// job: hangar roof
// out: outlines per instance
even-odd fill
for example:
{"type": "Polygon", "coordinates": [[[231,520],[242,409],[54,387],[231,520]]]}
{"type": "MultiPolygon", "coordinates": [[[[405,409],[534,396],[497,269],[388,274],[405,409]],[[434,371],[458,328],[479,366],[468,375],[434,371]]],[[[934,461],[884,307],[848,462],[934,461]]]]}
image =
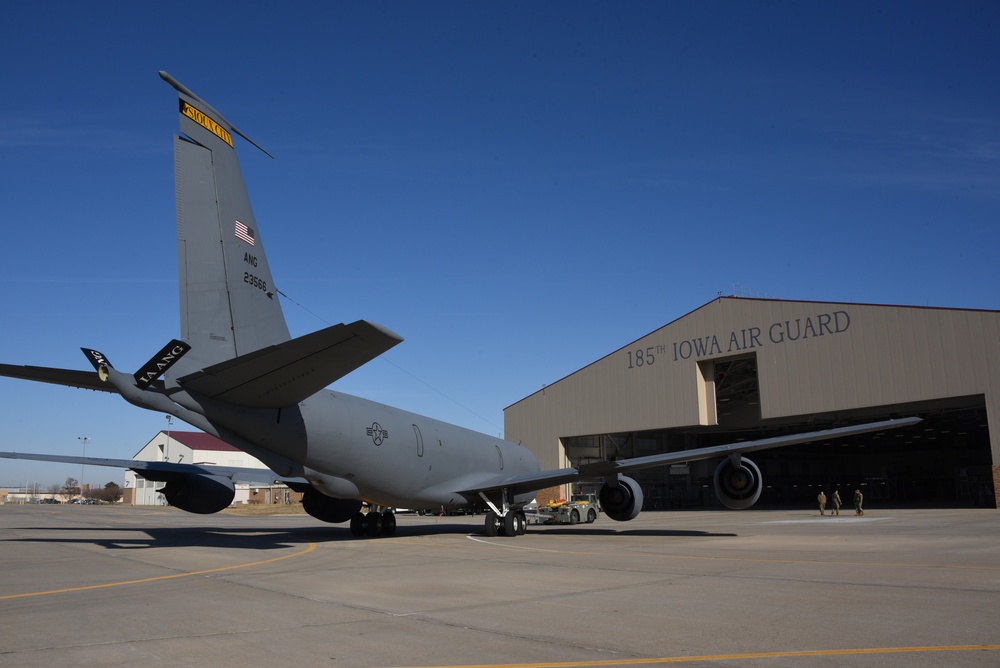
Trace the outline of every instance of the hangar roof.
{"type": "Polygon", "coordinates": [[[226,451],[237,452],[239,449],[213,436],[202,432],[182,431],[175,431],[171,430],[169,433],[164,431],[159,432],[166,434],[173,440],[177,441],[193,450],[210,451],[226,451]]]}

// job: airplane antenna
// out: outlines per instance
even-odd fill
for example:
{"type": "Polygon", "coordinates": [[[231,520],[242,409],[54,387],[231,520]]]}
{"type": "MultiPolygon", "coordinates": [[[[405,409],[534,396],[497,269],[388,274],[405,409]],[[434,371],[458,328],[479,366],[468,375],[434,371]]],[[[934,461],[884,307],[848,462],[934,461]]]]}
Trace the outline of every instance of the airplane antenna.
{"type": "MultiPolygon", "coordinates": [[[[502,428],[488,419],[480,415],[473,410],[406,370],[390,360],[383,354],[378,357],[378,359],[390,364],[400,371],[432,390],[484,422],[498,429],[502,428]]],[[[280,290],[274,290],[281,296],[293,303],[315,317],[328,326],[333,324],[318,314],[312,311],[280,290]]]]}
{"type": "Polygon", "coordinates": [[[502,429],[498,425],[487,419],[448,395],[391,361],[383,354],[378,359],[383,360],[440,395],[476,417],[498,429],[502,429]]]}

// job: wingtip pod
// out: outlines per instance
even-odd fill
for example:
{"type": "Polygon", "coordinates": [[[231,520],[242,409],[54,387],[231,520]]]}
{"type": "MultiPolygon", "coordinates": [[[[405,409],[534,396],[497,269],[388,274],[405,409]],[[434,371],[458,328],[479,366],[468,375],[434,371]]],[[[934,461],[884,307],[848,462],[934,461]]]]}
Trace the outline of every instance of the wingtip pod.
{"type": "Polygon", "coordinates": [[[181,94],[200,106],[202,112],[212,115],[216,122],[220,123],[228,127],[229,131],[238,135],[269,157],[274,158],[271,154],[238,129],[219,112],[164,70],[159,70],[158,73],[161,79],[168,83],[181,94]]]}

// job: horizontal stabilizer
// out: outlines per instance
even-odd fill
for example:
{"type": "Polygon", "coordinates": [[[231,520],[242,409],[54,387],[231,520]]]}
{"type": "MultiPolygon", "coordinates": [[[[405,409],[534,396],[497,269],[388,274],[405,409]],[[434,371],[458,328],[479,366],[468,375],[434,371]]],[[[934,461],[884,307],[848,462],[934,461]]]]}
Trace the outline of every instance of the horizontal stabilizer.
{"type": "Polygon", "coordinates": [[[336,380],[365,364],[402,341],[401,337],[390,330],[366,321],[359,321],[349,324],[340,324],[211,366],[176,380],[184,389],[237,405],[260,408],[277,408],[294,405],[314,394],[336,380]]]}
{"type": "Polygon", "coordinates": [[[79,388],[113,393],[116,391],[113,387],[102,381],[95,371],[83,371],[33,366],[23,366],[0,364],[0,376],[16,378],[79,388]]]}

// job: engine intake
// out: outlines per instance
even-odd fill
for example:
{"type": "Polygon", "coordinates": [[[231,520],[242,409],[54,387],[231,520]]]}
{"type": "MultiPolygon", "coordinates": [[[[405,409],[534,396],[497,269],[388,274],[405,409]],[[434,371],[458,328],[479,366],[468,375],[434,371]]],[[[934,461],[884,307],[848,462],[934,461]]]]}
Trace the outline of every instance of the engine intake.
{"type": "Polygon", "coordinates": [[[739,467],[735,466],[730,458],[724,459],[716,468],[713,479],[716,494],[720,501],[728,508],[737,510],[749,508],[759,499],[762,489],[762,478],[759,468],[749,459],[741,456],[739,467]]]}
{"type": "Polygon", "coordinates": [[[644,498],[641,487],[635,480],[625,476],[620,476],[617,485],[606,483],[600,489],[599,498],[603,512],[612,519],[618,521],[628,521],[634,519],[642,509],[644,498]]]}

